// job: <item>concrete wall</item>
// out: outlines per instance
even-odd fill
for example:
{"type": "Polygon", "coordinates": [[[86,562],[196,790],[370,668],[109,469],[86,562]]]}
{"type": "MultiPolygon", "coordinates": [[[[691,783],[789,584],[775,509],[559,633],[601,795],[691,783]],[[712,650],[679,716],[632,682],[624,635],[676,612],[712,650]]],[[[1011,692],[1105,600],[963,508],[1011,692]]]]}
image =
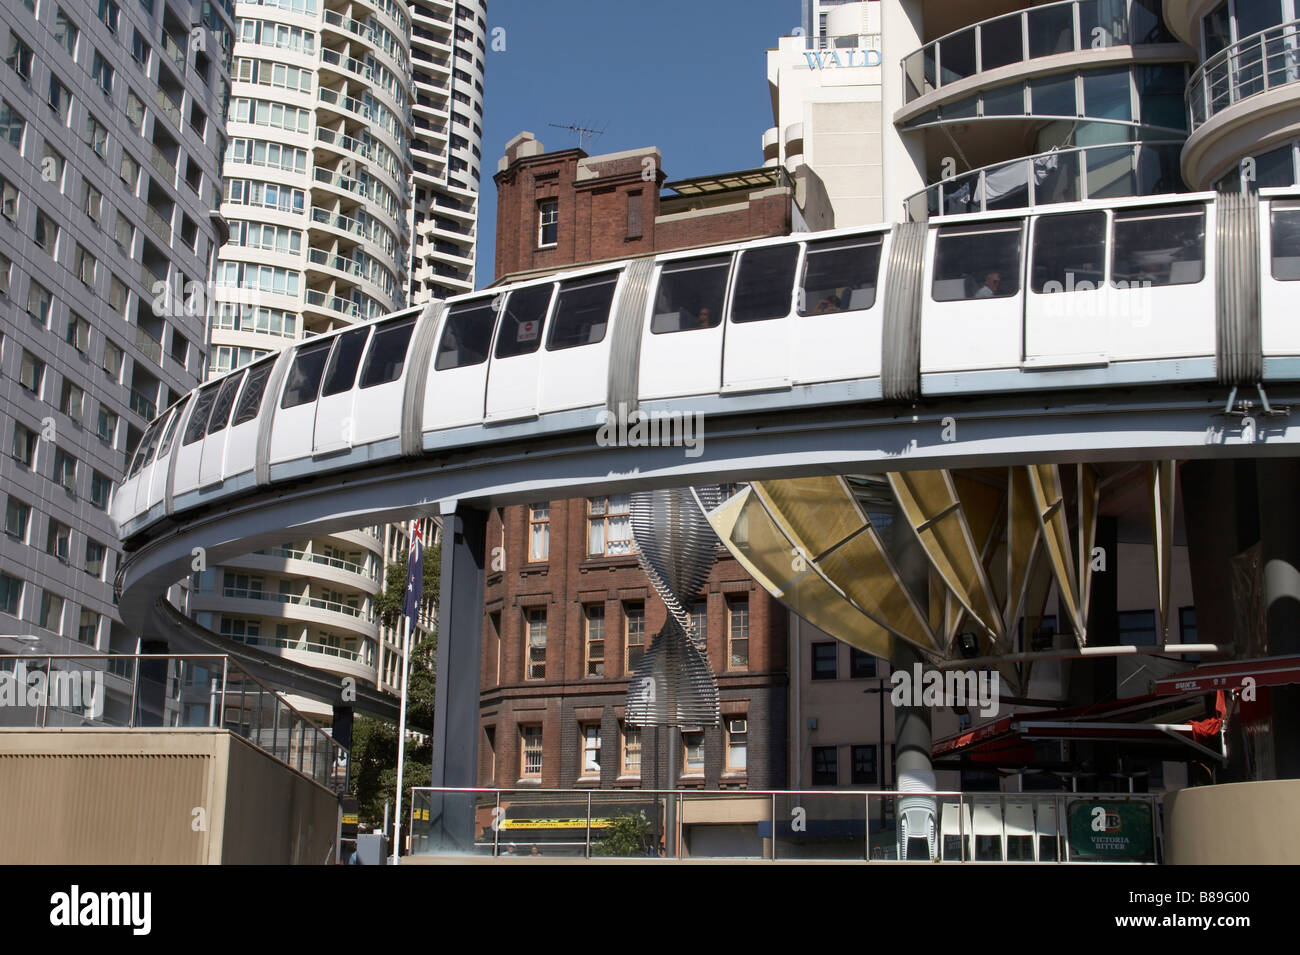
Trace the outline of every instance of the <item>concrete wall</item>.
{"type": "Polygon", "coordinates": [[[0,864],[112,864],[331,863],[339,813],[336,795],[225,730],[167,730],[63,729],[59,730],[0,730],[0,864]]]}
{"type": "Polygon", "coordinates": [[[1184,789],[1167,796],[1164,803],[1165,825],[1165,861],[1170,864],[1295,864],[1300,862],[1300,780],[1290,779],[1240,783],[1184,789]]]}

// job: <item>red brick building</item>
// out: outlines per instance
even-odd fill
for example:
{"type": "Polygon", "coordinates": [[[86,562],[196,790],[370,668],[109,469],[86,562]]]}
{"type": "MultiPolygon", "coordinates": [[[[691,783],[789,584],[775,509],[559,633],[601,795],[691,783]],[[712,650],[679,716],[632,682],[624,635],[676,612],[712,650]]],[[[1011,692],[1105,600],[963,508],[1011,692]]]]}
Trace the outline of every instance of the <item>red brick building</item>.
{"type": "MultiPolygon", "coordinates": [[[[786,787],[788,613],[723,552],[693,607],[721,693],[721,726],[637,729],[624,724],[624,708],[631,672],[666,620],[666,609],[639,568],[632,550],[627,495],[542,502],[499,509],[489,518],[486,553],[491,555],[485,589],[479,780],[480,786],[568,788],[786,787]]],[[[801,187],[778,167],[666,183],[657,148],[591,157],[578,148],[548,153],[525,132],[509,142],[498,173],[497,282],[556,269],[709,244],[790,233],[797,216],[817,221],[798,200],[801,187]]]]}

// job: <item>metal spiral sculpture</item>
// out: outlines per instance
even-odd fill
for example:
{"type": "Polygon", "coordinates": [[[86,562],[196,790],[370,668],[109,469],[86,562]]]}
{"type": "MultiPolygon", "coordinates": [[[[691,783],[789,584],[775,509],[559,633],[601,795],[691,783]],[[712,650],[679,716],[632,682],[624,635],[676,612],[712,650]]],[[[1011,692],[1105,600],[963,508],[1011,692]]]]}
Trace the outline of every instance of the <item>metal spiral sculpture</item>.
{"type": "Polygon", "coordinates": [[[722,497],[718,487],[688,488],[632,493],[630,502],[631,524],[639,564],[668,609],[668,619],[635,669],[627,700],[626,719],[632,725],[716,725],[720,720],[719,696],[716,681],[706,658],[702,634],[696,634],[688,606],[706,582],[716,558],[717,539],[700,506],[714,508],[722,497]]]}

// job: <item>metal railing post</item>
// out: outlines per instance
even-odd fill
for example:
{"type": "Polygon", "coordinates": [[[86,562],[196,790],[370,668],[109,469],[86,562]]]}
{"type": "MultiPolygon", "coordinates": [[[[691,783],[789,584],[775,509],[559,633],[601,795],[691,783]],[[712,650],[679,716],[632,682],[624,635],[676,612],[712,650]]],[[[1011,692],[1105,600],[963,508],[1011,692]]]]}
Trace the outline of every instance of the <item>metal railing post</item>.
{"type": "Polygon", "coordinates": [[[135,716],[138,699],[138,687],[140,672],[140,662],[138,654],[132,654],[133,675],[132,682],[132,695],[128,720],[128,728],[134,728],[135,724],[135,716]]]}
{"type": "Polygon", "coordinates": [[[772,793],[770,798],[771,814],[772,840],[770,855],[770,861],[775,861],[777,858],[777,843],[778,845],[777,831],[776,794],[772,793]]]}
{"type": "Polygon", "coordinates": [[[47,661],[46,678],[41,711],[40,722],[41,729],[46,728],[47,724],[50,692],[52,683],[51,679],[52,675],[52,657],[47,657],[47,661]]]}
{"type": "Polygon", "coordinates": [[[499,834],[504,814],[500,812],[501,794],[501,790],[497,789],[495,795],[495,803],[493,817],[494,821],[493,826],[493,849],[492,853],[493,857],[497,857],[499,853],[499,834]]]}
{"type": "Polygon", "coordinates": [[[591,839],[592,817],[592,793],[589,791],[586,798],[586,835],[585,858],[591,858],[591,839]]]}
{"type": "Polygon", "coordinates": [[[229,662],[229,656],[222,656],[222,674],[220,708],[220,718],[218,722],[218,728],[224,728],[226,721],[226,688],[228,680],[229,662]]]}

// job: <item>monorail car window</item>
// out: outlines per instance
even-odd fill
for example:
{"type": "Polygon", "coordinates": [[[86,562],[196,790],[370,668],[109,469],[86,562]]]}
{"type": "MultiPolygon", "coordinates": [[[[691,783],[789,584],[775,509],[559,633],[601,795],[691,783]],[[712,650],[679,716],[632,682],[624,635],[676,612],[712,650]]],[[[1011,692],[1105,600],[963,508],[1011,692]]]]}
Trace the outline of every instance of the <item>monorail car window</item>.
{"type": "Polygon", "coordinates": [[[1020,289],[1021,256],[1023,225],[1021,221],[939,227],[936,242],[931,296],[936,302],[1003,297],[1017,294],[1020,289]]]}
{"type": "Polygon", "coordinates": [[[1300,280],[1300,203],[1286,203],[1275,200],[1271,211],[1271,266],[1273,279],[1283,281],[1293,281],[1300,280]]]}
{"type": "Polygon", "coordinates": [[[1052,293],[1066,291],[1085,291],[1098,289],[1103,284],[1107,225],[1105,212],[1095,211],[1044,216],[1037,219],[1034,226],[1032,247],[1031,288],[1034,293],[1052,293]]]}
{"type": "Polygon", "coordinates": [[[598,343],[605,337],[618,274],[610,274],[588,279],[574,280],[561,283],[547,344],[548,352],[598,343]]]}
{"type": "Polygon", "coordinates": [[[210,413],[220,387],[220,382],[205,387],[200,391],[195,399],[195,404],[188,422],[182,442],[185,447],[200,440],[206,435],[207,425],[210,413]]]}
{"type": "Polygon", "coordinates": [[[540,347],[543,327],[551,300],[554,284],[547,284],[512,291],[507,298],[494,355],[497,359],[533,353],[540,347]]]}
{"type": "Polygon", "coordinates": [[[142,442],[144,449],[142,468],[151,464],[154,460],[165,421],[161,417],[149,430],[142,442]]]}
{"type": "Polygon", "coordinates": [[[791,300],[798,261],[799,247],[797,243],[780,245],[747,250],[741,253],[731,311],[731,322],[744,323],[782,318],[790,314],[791,300]]]}
{"type": "Polygon", "coordinates": [[[1205,276],[1205,208],[1201,206],[1175,206],[1119,211],[1115,213],[1113,228],[1111,282],[1119,288],[1164,286],[1199,283],[1205,276]]]}
{"type": "Polygon", "coordinates": [[[868,309],[875,304],[883,237],[878,234],[861,238],[822,241],[808,243],[803,278],[799,296],[798,313],[802,316],[868,309]]]}
{"type": "Polygon", "coordinates": [[[351,390],[355,382],[358,369],[370,331],[369,327],[350,329],[338,336],[331,355],[321,391],[321,396],[329,396],[351,390]]]}
{"type": "Polygon", "coordinates": [[[440,371],[472,366],[484,362],[488,356],[497,312],[492,299],[480,299],[474,301],[461,303],[451,307],[442,334],[434,369],[440,371]]]}
{"type": "Polygon", "coordinates": [[[221,431],[227,426],[239,387],[245,376],[245,372],[241,371],[228,377],[224,382],[212,409],[208,430],[208,435],[221,431]]]}
{"type": "Polygon", "coordinates": [[[130,468],[128,476],[135,476],[144,467],[148,451],[152,438],[164,422],[164,417],[160,417],[154,424],[147,428],[139,443],[130,468]]]}
{"type": "Polygon", "coordinates": [[[238,402],[231,426],[236,426],[252,420],[257,417],[262,399],[276,359],[272,358],[250,367],[247,382],[238,402]]]}
{"type": "Polygon", "coordinates": [[[364,389],[395,381],[401,376],[409,343],[415,324],[414,318],[387,323],[376,327],[375,336],[360,377],[360,387],[364,389]]]}
{"type": "Polygon", "coordinates": [[[178,431],[178,427],[189,398],[188,394],[175,406],[175,411],[165,430],[158,452],[160,458],[169,454],[178,431]]]}
{"type": "Polygon", "coordinates": [[[331,339],[323,342],[301,347],[295,356],[289,375],[281,403],[281,409],[288,409],[315,401],[317,397],[326,361],[333,343],[331,339]]]}
{"type": "Polygon", "coordinates": [[[662,266],[656,294],[651,330],[652,334],[660,334],[717,327],[721,320],[731,260],[730,254],[666,263],[662,266]]]}

